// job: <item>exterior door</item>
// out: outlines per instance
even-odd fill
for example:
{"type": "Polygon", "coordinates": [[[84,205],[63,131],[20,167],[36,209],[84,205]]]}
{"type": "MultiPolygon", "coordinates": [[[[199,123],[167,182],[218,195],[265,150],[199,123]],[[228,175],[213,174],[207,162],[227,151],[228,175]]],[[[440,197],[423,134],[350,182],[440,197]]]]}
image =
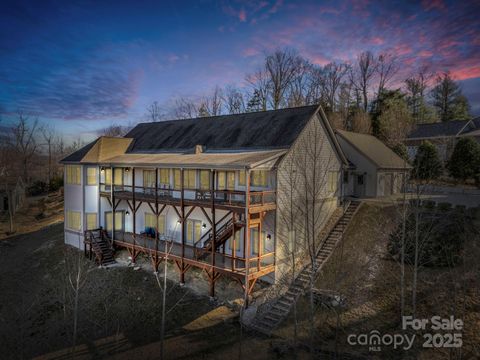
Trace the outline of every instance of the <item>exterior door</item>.
{"type": "Polygon", "coordinates": [[[365,183],[366,179],[364,174],[355,174],[354,177],[354,196],[359,197],[364,197],[365,195],[365,183]]]}
{"type": "Polygon", "coordinates": [[[386,196],[390,196],[392,195],[393,181],[393,174],[389,173],[387,174],[385,174],[384,195],[386,196]]]}

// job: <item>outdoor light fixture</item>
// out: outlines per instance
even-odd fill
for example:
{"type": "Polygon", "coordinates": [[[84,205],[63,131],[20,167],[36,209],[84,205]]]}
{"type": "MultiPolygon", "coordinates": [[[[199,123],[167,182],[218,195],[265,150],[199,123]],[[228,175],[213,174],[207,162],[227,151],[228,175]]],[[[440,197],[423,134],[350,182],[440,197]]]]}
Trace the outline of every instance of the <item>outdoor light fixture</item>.
{"type": "Polygon", "coordinates": [[[181,220],[177,220],[177,223],[180,224],[181,222],[181,220]]]}
{"type": "Polygon", "coordinates": [[[130,170],[130,169],[128,166],[126,169],[125,167],[125,172],[129,172],[130,170]]]}
{"type": "Polygon", "coordinates": [[[207,228],[206,227],[206,223],[203,223],[202,226],[203,229],[207,228]]]}
{"type": "Polygon", "coordinates": [[[104,173],[105,169],[104,167],[101,167],[101,173],[104,173]]]}
{"type": "Polygon", "coordinates": [[[127,210],[125,214],[128,216],[130,215],[130,212],[127,210]]]}
{"type": "Polygon", "coordinates": [[[268,239],[266,240],[271,240],[271,234],[267,234],[266,238],[268,239]]]}

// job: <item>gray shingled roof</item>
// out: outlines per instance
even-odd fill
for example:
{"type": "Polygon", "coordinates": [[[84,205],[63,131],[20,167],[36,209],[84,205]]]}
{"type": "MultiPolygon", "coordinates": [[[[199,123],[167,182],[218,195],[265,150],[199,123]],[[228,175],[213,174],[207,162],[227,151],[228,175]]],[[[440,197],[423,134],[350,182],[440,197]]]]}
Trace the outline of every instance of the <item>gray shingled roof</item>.
{"type": "Polygon", "coordinates": [[[469,120],[460,120],[443,122],[426,124],[420,124],[409,134],[408,139],[418,139],[438,137],[444,137],[455,136],[461,134],[463,134],[480,129],[480,117],[469,120]]]}
{"type": "Polygon", "coordinates": [[[97,142],[99,140],[97,139],[95,140],[76,151],[61,160],[61,162],[79,162],[97,142]]]}
{"type": "MultiPolygon", "coordinates": [[[[410,168],[410,165],[406,164],[405,160],[400,157],[393,151],[377,138],[371,135],[364,134],[340,130],[336,130],[337,136],[339,136],[347,142],[361,154],[375,164],[379,169],[403,169],[410,168]]],[[[348,159],[348,152],[345,153],[348,159]]]]}
{"type": "Polygon", "coordinates": [[[139,124],[125,136],[136,139],[126,153],[142,153],[182,151],[192,150],[197,145],[204,145],[207,151],[212,150],[269,149],[289,148],[307,123],[315,113],[318,105],[268,111],[210,117],[181,120],[174,120],[139,124]]]}

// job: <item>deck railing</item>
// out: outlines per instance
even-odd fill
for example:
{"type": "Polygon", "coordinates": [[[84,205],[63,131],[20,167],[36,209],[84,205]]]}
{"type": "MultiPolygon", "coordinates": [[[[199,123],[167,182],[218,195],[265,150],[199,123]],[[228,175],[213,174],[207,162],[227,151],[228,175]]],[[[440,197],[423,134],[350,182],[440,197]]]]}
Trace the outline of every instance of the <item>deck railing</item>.
{"type": "MultiPolygon", "coordinates": [[[[168,187],[152,187],[125,185],[113,185],[113,191],[116,195],[127,194],[137,195],[146,199],[151,199],[152,201],[156,198],[163,199],[179,200],[181,197],[181,190],[168,187]]],[[[238,190],[214,190],[213,192],[215,203],[230,206],[244,206],[246,203],[247,192],[238,190]]],[[[276,203],[276,191],[272,190],[250,192],[249,203],[251,207],[276,203]]],[[[212,190],[184,188],[184,199],[187,201],[195,201],[207,203],[211,202],[212,198],[212,190]]],[[[100,193],[110,193],[112,189],[112,185],[100,183],[100,193]]]]}

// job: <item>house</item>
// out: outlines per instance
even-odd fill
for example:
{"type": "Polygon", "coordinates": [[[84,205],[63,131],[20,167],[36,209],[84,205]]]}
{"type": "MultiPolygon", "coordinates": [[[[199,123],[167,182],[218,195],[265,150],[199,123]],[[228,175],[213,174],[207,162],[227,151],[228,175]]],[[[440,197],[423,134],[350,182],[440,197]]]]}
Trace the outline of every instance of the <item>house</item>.
{"type": "Polygon", "coordinates": [[[342,182],[349,163],[322,109],[318,105],[295,108],[240,114],[139,124],[123,138],[101,137],[62,160],[65,170],[65,242],[82,249],[89,255],[95,254],[99,262],[112,260],[111,247],[128,249],[133,263],[140,253],[149,256],[155,271],[164,257],[174,261],[179,270],[181,284],[185,281],[186,272],[193,267],[203,269],[210,283],[210,294],[214,297],[215,283],[219,276],[226,276],[238,281],[246,292],[250,292],[258,279],[277,284],[290,270],[289,255],[295,253],[297,259],[306,260],[309,248],[300,245],[308,239],[318,240],[320,232],[340,206],[344,196],[342,182]]]}
{"type": "Polygon", "coordinates": [[[402,192],[407,173],[412,168],[409,164],[377,138],[371,135],[363,134],[340,130],[336,131],[338,141],[345,155],[350,162],[350,167],[344,174],[344,194],[359,197],[377,197],[390,196],[402,192]]]}
{"type": "Polygon", "coordinates": [[[21,177],[2,177],[0,180],[0,212],[6,212],[12,210],[13,214],[22,206],[25,200],[26,196],[25,186],[23,182],[21,177]]]}
{"type": "Polygon", "coordinates": [[[420,124],[410,133],[405,141],[408,153],[411,159],[415,158],[419,145],[424,141],[429,141],[435,145],[441,159],[445,162],[449,159],[458,140],[463,137],[471,137],[480,143],[480,117],[469,120],[464,120],[441,122],[436,123],[420,124]]]}

